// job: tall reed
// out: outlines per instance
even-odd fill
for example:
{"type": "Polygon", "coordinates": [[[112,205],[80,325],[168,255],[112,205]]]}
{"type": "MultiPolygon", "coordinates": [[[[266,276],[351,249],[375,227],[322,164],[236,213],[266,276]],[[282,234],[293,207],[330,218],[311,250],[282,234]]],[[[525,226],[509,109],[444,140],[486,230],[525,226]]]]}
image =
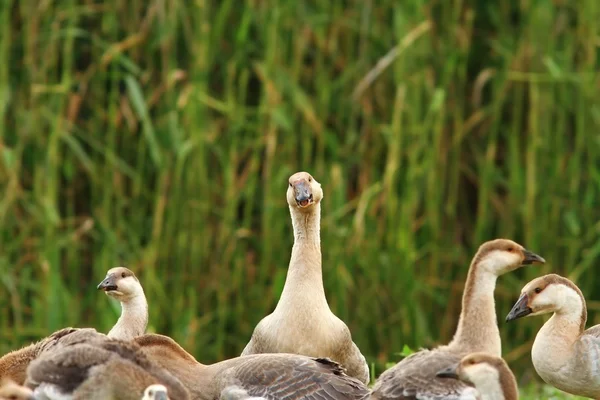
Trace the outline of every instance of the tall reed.
{"type": "MultiPolygon", "coordinates": [[[[496,2],[482,0],[289,2],[283,1],[80,0],[29,2],[6,0],[0,4],[0,240],[0,352],[4,352],[66,326],[92,326],[108,332],[120,309],[94,289],[109,268],[124,262],[138,273],[149,295],[151,330],[171,335],[202,361],[211,362],[240,354],[256,323],[274,308],[283,286],[292,243],[291,225],[285,199],[287,176],[298,170],[309,170],[324,186],[322,237],[325,285],[330,306],[351,328],[354,339],[379,372],[402,348],[434,345],[449,340],[455,328],[463,283],[470,259],[479,244],[494,237],[511,237],[544,256],[549,263],[501,277],[496,294],[499,317],[505,316],[525,281],[551,270],[575,278],[588,298],[591,322],[599,323],[596,291],[600,276],[594,269],[600,252],[600,150],[599,34],[600,6],[596,0],[496,2]]],[[[505,355],[517,372],[529,368],[529,348],[541,321],[526,320],[512,325],[501,324],[505,355]]]]}

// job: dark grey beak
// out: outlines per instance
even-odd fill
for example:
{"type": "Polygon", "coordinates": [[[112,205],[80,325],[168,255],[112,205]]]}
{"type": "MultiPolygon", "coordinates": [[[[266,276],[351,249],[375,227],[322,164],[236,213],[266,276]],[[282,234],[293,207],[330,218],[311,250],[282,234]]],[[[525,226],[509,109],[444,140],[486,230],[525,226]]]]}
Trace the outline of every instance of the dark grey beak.
{"type": "Polygon", "coordinates": [[[298,181],[293,184],[294,190],[295,198],[297,205],[301,207],[305,207],[312,203],[312,197],[311,189],[309,183],[303,179],[298,181]]]}
{"type": "Polygon", "coordinates": [[[518,300],[514,305],[509,313],[506,318],[506,322],[512,321],[519,318],[524,317],[532,313],[532,309],[528,305],[528,301],[529,301],[527,293],[522,293],[518,300]]]}
{"type": "Polygon", "coordinates": [[[168,400],[168,396],[166,392],[162,391],[156,391],[154,399],[157,400],[168,400]]]}
{"type": "Polygon", "coordinates": [[[532,252],[525,249],[523,250],[524,258],[522,264],[525,265],[540,264],[544,264],[546,260],[542,257],[532,252]]]}
{"type": "Polygon", "coordinates": [[[458,364],[456,364],[448,367],[438,372],[437,372],[436,376],[442,378],[448,378],[459,379],[457,372],[458,366],[458,364]]]}
{"type": "Polygon", "coordinates": [[[109,291],[117,290],[119,288],[116,284],[115,276],[111,274],[106,277],[97,287],[98,290],[109,291]]]}

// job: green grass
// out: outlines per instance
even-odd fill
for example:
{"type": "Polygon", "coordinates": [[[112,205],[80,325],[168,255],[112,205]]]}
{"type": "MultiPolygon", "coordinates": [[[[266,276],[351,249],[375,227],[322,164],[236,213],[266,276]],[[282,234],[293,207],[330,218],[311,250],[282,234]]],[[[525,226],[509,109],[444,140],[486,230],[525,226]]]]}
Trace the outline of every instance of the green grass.
{"type": "Polygon", "coordinates": [[[574,278],[588,298],[589,325],[600,322],[597,266],[600,249],[600,123],[599,36],[600,4],[596,0],[496,2],[482,0],[414,1],[201,1],[81,0],[26,2],[7,0],[0,7],[0,353],[66,326],[92,326],[107,332],[119,311],[94,289],[109,268],[123,262],[135,270],[150,295],[151,330],[170,335],[205,363],[239,355],[258,320],[273,309],[282,289],[292,242],[291,225],[285,199],[287,177],[297,170],[309,170],[324,186],[322,237],[325,285],[330,306],[351,328],[354,339],[369,360],[381,368],[404,344],[415,347],[447,342],[455,329],[462,287],[470,259],[479,244],[494,237],[511,237],[547,258],[548,265],[521,270],[499,279],[496,296],[505,357],[518,375],[532,376],[529,348],[543,320],[535,317],[509,324],[502,322],[524,283],[542,273],[555,272],[574,278]]]}

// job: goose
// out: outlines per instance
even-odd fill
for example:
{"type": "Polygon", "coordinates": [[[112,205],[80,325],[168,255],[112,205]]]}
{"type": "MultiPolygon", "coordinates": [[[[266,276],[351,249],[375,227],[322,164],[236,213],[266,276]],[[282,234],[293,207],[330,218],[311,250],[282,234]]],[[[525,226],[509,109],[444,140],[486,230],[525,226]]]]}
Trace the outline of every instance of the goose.
{"type": "Polygon", "coordinates": [[[142,400],[169,400],[167,388],[163,385],[159,384],[152,384],[146,388],[143,395],[142,400]]]}
{"type": "Polygon", "coordinates": [[[548,274],[532,280],[523,287],[520,297],[506,317],[506,321],[512,321],[522,317],[552,313],[552,317],[545,323],[536,336],[531,350],[532,362],[537,373],[548,384],[568,393],[600,400],[600,324],[585,330],[587,312],[585,299],[580,289],[571,280],[556,274],[548,274]]]}
{"type": "Polygon", "coordinates": [[[272,353],[242,356],[209,365],[201,364],[170,337],[156,334],[147,334],[134,339],[148,357],[152,361],[171,373],[185,385],[193,399],[202,400],[213,400],[219,398],[225,389],[225,395],[231,394],[231,386],[235,385],[245,390],[248,395],[269,400],[285,399],[290,400],[360,400],[365,400],[369,398],[370,391],[362,382],[345,374],[341,365],[327,358],[314,358],[293,354],[272,353]]]}
{"type": "Polygon", "coordinates": [[[29,388],[22,386],[10,379],[5,378],[0,381],[0,400],[35,400],[33,393],[29,388]]]}
{"type": "Polygon", "coordinates": [[[320,184],[308,172],[297,172],[288,179],[287,200],[292,220],[294,235],[294,242],[287,275],[282,294],[274,311],[262,319],[255,328],[249,342],[244,349],[241,355],[268,353],[287,353],[303,355],[311,357],[327,357],[339,363],[347,370],[347,374],[369,384],[369,369],[365,358],[352,340],[350,331],[344,322],[330,311],[323,285],[320,239],[320,219],[323,191],[320,184]]]}
{"type": "Polygon", "coordinates": [[[107,295],[119,301],[122,309],[122,313],[114,327],[108,332],[108,337],[117,339],[130,340],[137,336],[144,334],[146,330],[148,322],[148,304],[141,284],[133,272],[125,267],[117,267],[109,270],[106,275],[105,279],[96,287],[100,290],[103,290],[107,295]]]}
{"type": "Polygon", "coordinates": [[[515,377],[505,361],[501,358],[485,353],[479,352],[477,353],[472,353],[462,358],[460,362],[445,369],[437,373],[437,376],[443,378],[454,378],[473,385],[478,393],[474,394],[478,400],[518,400],[518,388],[515,377]]]}
{"type": "Polygon", "coordinates": [[[497,277],[525,265],[546,263],[544,259],[511,240],[505,239],[497,239],[481,244],[471,263],[462,297],[462,308],[455,334],[451,342],[447,345],[428,350],[421,350],[411,355],[380,375],[373,388],[373,399],[435,399],[441,397],[448,400],[460,400],[473,399],[471,386],[459,381],[435,377],[438,371],[456,363],[466,354],[476,352],[485,352],[497,356],[501,356],[501,340],[496,318],[494,293],[497,277]]]}
{"type": "Polygon", "coordinates": [[[38,398],[51,400],[80,399],[96,400],[117,398],[121,400],[139,400],[150,385],[160,383],[167,387],[174,400],[189,400],[189,394],[180,381],[169,373],[148,359],[138,345],[120,340],[105,339],[86,342],[64,347],[44,354],[32,361],[27,369],[26,386],[34,390],[34,395],[38,398]]]}
{"type": "Polygon", "coordinates": [[[68,327],[57,331],[37,342],[8,353],[0,358],[0,378],[7,378],[19,385],[23,385],[26,378],[26,370],[30,362],[42,354],[62,347],[95,339],[107,337],[92,328],[76,328],[68,327]]]}

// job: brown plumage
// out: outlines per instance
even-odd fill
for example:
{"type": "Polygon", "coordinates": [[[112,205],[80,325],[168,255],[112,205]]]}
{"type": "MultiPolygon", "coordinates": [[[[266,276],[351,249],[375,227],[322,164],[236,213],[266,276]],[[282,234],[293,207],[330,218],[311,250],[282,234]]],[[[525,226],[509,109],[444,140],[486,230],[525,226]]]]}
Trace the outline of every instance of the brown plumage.
{"type": "Polygon", "coordinates": [[[111,339],[97,339],[68,346],[43,354],[28,366],[26,386],[35,389],[35,394],[71,394],[74,400],[117,398],[123,400],[139,400],[148,386],[159,382],[167,387],[171,400],[189,400],[189,394],[180,381],[147,357],[137,344],[111,339]]]}
{"type": "Polygon", "coordinates": [[[59,348],[63,346],[86,341],[95,338],[106,336],[91,328],[78,329],[68,327],[55,332],[37,342],[6,354],[0,360],[0,378],[8,378],[20,385],[24,384],[26,377],[26,370],[31,361],[46,352],[59,348]]]}
{"type": "Polygon", "coordinates": [[[211,400],[218,398],[224,389],[233,385],[243,388],[250,396],[259,396],[269,400],[281,399],[294,400],[298,399],[311,400],[343,399],[350,400],[368,399],[370,393],[367,387],[360,381],[347,375],[339,364],[328,359],[319,359],[293,354],[262,354],[239,357],[210,365],[204,365],[198,362],[171,338],[164,336],[147,334],[134,339],[143,349],[150,359],[169,371],[185,385],[194,399],[211,400]]]}
{"type": "Polygon", "coordinates": [[[286,353],[297,354],[313,357],[328,357],[343,365],[349,375],[358,379],[365,383],[369,383],[369,370],[366,360],[352,339],[350,331],[344,322],[331,312],[326,297],[323,284],[320,236],[321,201],[323,197],[323,191],[320,184],[308,172],[299,172],[292,175],[288,180],[287,199],[292,220],[294,235],[294,243],[284,288],[275,310],[260,321],[256,327],[249,342],[242,352],[242,356],[263,353],[286,353]]]}
{"type": "Polygon", "coordinates": [[[501,356],[501,343],[497,322],[493,295],[497,277],[524,265],[545,262],[543,258],[524,249],[521,245],[506,239],[497,239],[482,244],[474,257],[469,270],[463,295],[462,309],[455,335],[448,345],[438,347],[432,350],[422,350],[406,358],[380,376],[373,388],[373,399],[405,399],[432,400],[442,398],[449,400],[469,399],[473,389],[468,384],[455,380],[444,379],[436,377],[437,372],[459,362],[462,357],[471,352],[485,352],[497,356],[501,356]]]}

